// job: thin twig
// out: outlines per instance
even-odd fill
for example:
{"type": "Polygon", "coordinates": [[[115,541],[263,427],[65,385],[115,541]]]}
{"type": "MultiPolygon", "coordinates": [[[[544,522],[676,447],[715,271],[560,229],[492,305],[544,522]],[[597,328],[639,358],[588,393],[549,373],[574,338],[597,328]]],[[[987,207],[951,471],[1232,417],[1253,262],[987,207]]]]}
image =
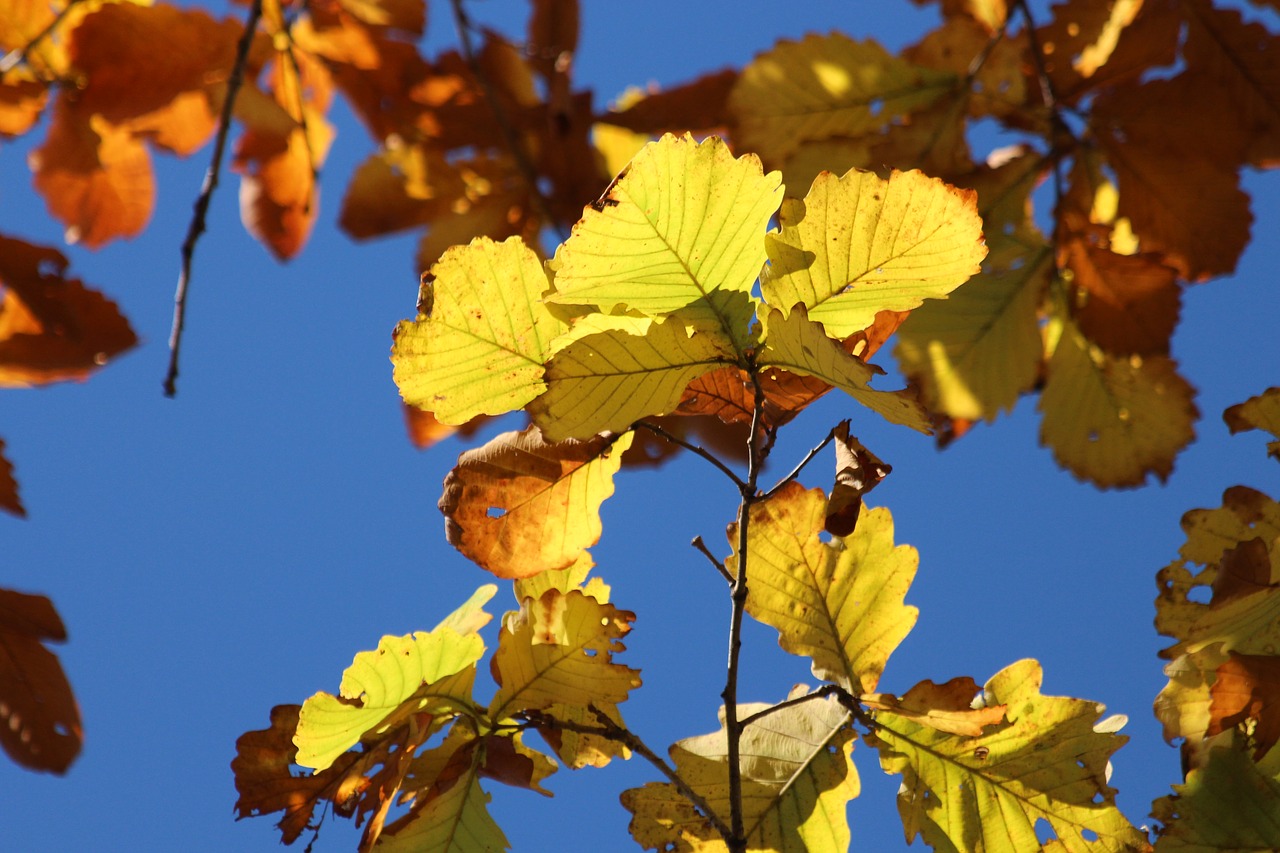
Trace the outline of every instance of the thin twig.
{"type": "Polygon", "coordinates": [[[833,695],[837,696],[844,695],[854,699],[843,687],[835,684],[826,684],[812,692],[793,699],[789,699],[764,709],[741,720],[740,724],[743,729],[763,718],[782,710],[833,695]]]}
{"type": "Polygon", "coordinates": [[[724,837],[728,837],[730,829],[700,794],[689,786],[687,782],[660,756],[655,753],[636,735],[629,730],[620,726],[596,707],[589,708],[600,723],[599,727],[562,720],[531,711],[524,712],[524,716],[535,726],[552,728],[601,737],[620,743],[652,764],[676,787],[678,791],[706,817],[724,837]]]}
{"type": "Polygon", "coordinates": [[[834,427],[818,445],[811,449],[808,453],[789,474],[784,477],[763,495],[762,500],[768,499],[789,482],[796,479],[802,471],[835,437],[835,429],[834,427]]]}
{"type": "Polygon", "coordinates": [[[14,68],[27,62],[31,52],[37,48],[60,25],[72,8],[78,4],[81,0],[68,0],[67,4],[63,7],[47,25],[22,47],[11,51],[0,59],[0,75],[6,74],[14,68]]]}
{"type": "Polygon", "coordinates": [[[670,442],[684,448],[706,460],[716,467],[730,479],[740,491],[745,488],[746,484],[735,472],[708,451],[681,438],[659,426],[650,422],[641,420],[633,424],[634,427],[644,428],[670,442]]]}
{"type": "Polygon", "coordinates": [[[724,564],[711,553],[700,535],[692,540],[691,545],[705,556],[725,579],[732,585],[735,581],[734,577],[727,569],[724,564]]]}
{"type": "Polygon", "coordinates": [[[472,24],[464,8],[464,0],[451,0],[457,30],[464,60],[479,83],[508,149],[527,185],[533,206],[543,223],[554,230],[561,242],[565,241],[568,235],[552,214],[549,203],[539,188],[537,171],[508,117],[496,90],[481,66],[471,40],[472,24]]]}
{"type": "Polygon", "coordinates": [[[1032,13],[1025,0],[1014,0],[1014,7],[1021,12],[1026,28],[1029,48],[1046,107],[1050,113],[1050,124],[1053,134],[1050,144],[1054,152],[1053,160],[1054,172],[1055,210],[1065,195],[1065,184],[1061,169],[1061,156],[1059,152],[1059,137],[1064,136],[1075,141],[1075,136],[1063,116],[1056,89],[1044,63],[1044,55],[1032,13]]]}
{"type": "Polygon", "coordinates": [[[165,396],[172,398],[176,395],[176,382],[179,372],[179,361],[193,257],[197,242],[206,229],[206,218],[213,194],[218,184],[235,102],[242,83],[250,49],[262,12],[262,0],[252,0],[248,13],[245,28],[238,43],[236,55],[228,80],[210,165],[207,170],[181,250],[181,269],[175,295],[175,306],[169,345],[170,354],[168,368],[163,384],[165,396]]]}

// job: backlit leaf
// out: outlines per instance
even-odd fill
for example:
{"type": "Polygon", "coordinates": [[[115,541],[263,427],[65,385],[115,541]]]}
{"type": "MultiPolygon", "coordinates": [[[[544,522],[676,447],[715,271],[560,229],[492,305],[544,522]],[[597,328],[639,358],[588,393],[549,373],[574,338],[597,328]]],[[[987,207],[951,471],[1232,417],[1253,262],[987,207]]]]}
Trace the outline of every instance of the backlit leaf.
{"type": "Polygon", "coordinates": [[[502,433],[484,446],[464,452],[446,480],[439,507],[446,517],[447,541],[481,567],[503,578],[529,577],[548,570],[565,568],[583,559],[587,548],[597,543],[602,531],[598,508],[613,492],[613,476],[621,465],[621,455],[630,444],[632,435],[548,444],[536,428],[531,427],[520,433],[502,433]]]}
{"type": "Polygon", "coordinates": [[[679,319],[651,323],[643,337],[623,331],[609,331],[588,335],[557,351],[546,365],[547,391],[531,403],[528,409],[548,440],[585,439],[604,431],[623,432],[642,417],[671,413],[678,407],[689,381],[722,365],[735,363],[736,359],[721,338],[698,331],[690,333],[679,319]]]}
{"type": "Polygon", "coordinates": [[[815,377],[845,392],[892,423],[904,425],[925,433],[931,432],[928,416],[918,401],[906,391],[891,392],[871,389],[868,384],[874,376],[884,372],[881,368],[868,364],[845,351],[839,342],[830,338],[821,325],[809,319],[803,305],[796,305],[786,317],[776,308],[769,311],[763,348],[759,354],[758,363],[767,372],[769,367],[778,367],[793,373],[815,377]]]}
{"type": "Polygon", "coordinates": [[[1064,251],[1065,265],[1073,272],[1073,283],[1083,291],[1083,300],[1075,307],[1075,320],[1084,336],[1113,355],[1162,355],[1168,353],[1170,339],[1177,324],[1181,301],[1175,270],[1163,263],[1160,256],[1148,254],[1125,255],[1100,247],[1089,245],[1081,238],[1067,241],[1064,251]]]}
{"type": "Polygon", "coordinates": [[[499,243],[479,237],[469,245],[451,248],[433,267],[422,283],[424,297],[417,320],[401,322],[396,330],[392,355],[394,378],[406,403],[433,412],[443,424],[461,424],[480,414],[500,415],[521,408],[544,391],[543,373],[550,343],[566,326],[544,308],[540,301],[550,282],[537,256],[518,238],[499,243]]]}
{"type": "Polygon", "coordinates": [[[477,776],[472,775],[457,781],[441,794],[431,798],[423,807],[414,809],[402,819],[388,826],[380,836],[375,849],[387,853],[501,853],[510,849],[510,843],[487,809],[492,796],[480,788],[477,776]]]}
{"type": "Polygon", "coordinates": [[[1274,458],[1280,459],[1280,388],[1272,387],[1242,403],[1229,407],[1224,413],[1223,417],[1232,434],[1254,429],[1259,429],[1268,432],[1278,440],[1268,442],[1268,455],[1274,458]]]}
{"type": "Polygon", "coordinates": [[[66,641],[66,631],[56,609],[47,597],[0,588],[0,746],[13,761],[26,768],[64,774],[80,752],[82,737],[80,713],[70,685],[58,659],[43,643],[66,641]]]}
{"type": "Polygon", "coordinates": [[[853,170],[841,177],[821,173],[803,201],[787,199],[779,212],[779,230],[766,237],[770,263],[761,280],[765,301],[785,312],[798,302],[808,307],[810,319],[824,324],[829,334],[841,338],[868,327],[880,311],[905,311],[920,305],[925,298],[943,298],[979,270],[979,263],[986,254],[975,194],[914,172],[895,172],[885,181],[873,173],[853,170]]]}
{"type": "Polygon", "coordinates": [[[1003,705],[973,707],[973,699],[982,693],[976,682],[967,677],[958,677],[940,685],[926,679],[911,688],[901,697],[885,694],[863,694],[858,700],[870,710],[892,712],[895,717],[911,721],[941,732],[970,737],[981,737],[985,728],[1003,722],[1007,708],[1003,705]]]}
{"type": "Polygon", "coordinates": [[[1280,848],[1280,815],[1274,806],[1280,795],[1280,749],[1273,748],[1261,762],[1255,764],[1240,745],[1211,748],[1205,766],[1191,770],[1184,784],[1173,786],[1176,793],[1153,802],[1153,816],[1163,823],[1155,848],[1158,853],[1216,853],[1220,851],[1260,851],[1280,848]]]}
{"type": "Polygon", "coordinates": [[[1079,478],[1103,487],[1134,487],[1142,485],[1151,473],[1163,482],[1171,472],[1175,455],[1194,438],[1193,422],[1198,415],[1191,386],[1176,371],[1176,364],[1164,355],[1119,357],[1107,355],[1068,325],[1062,334],[1048,366],[1048,377],[1038,405],[1043,415],[1040,434],[1041,443],[1051,448],[1057,461],[1079,478]]]}
{"type": "Polygon", "coordinates": [[[1036,831],[1037,821],[1047,822],[1063,850],[1148,851],[1145,836],[1130,825],[1114,804],[1115,791],[1106,784],[1107,766],[1112,753],[1128,739],[1095,729],[1104,706],[1084,700],[1040,695],[1041,668],[1034,660],[1016,663],[996,674],[985,686],[986,705],[1007,705],[1007,724],[991,727],[980,737],[952,735],[888,712],[879,712],[870,742],[880,750],[883,769],[904,776],[897,800],[908,843],[918,835],[933,848],[966,852],[1011,853],[1042,849],[1036,831]]]}
{"type": "MultiPolygon", "coordinates": [[[[793,480],[768,500],[752,504],[748,532],[748,614],[780,631],[779,643],[787,652],[811,657],[814,677],[839,684],[854,693],[873,692],[889,656],[915,624],[918,610],[903,603],[919,560],[910,546],[893,546],[893,523],[887,508],[865,509],[851,537],[821,541],[828,501],[821,490],[806,490],[793,480]]],[[[727,532],[735,553],[726,560],[728,570],[737,572],[737,524],[732,524],[727,532]]]]}
{"type": "Polygon", "coordinates": [[[541,710],[553,705],[585,707],[593,703],[618,704],[626,699],[631,689],[640,686],[638,671],[612,661],[614,655],[626,650],[621,640],[629,631],[634,614],[600,602],[578,590],[563,594],[551,589],[538,600],[527,599],[519,612],[508,614],[490,667],[500,687],[488,707],[491,718],[501,721],[523,710],[541,710]]]}

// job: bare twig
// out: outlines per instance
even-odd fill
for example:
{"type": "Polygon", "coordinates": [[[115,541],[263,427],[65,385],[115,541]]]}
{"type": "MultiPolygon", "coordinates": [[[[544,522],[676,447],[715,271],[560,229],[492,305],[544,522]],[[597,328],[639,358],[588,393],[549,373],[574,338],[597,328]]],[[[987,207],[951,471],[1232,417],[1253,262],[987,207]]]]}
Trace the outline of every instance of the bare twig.
{"type": "Polygon", "coordinates": [[[545,225],[553,229],[562,243],[568,236],[552,214],[549,203],[539,188],[537,171],[510,120],[495,88],[480,64],[471,39],[472,24],[464,7],[464,0],[451,0],[463,58],[480,85],[508,149],[528,187],[531,201],[536,212],[545,225]]]}
{"type": "Polygon", "coordinates": [[[819,444],[810,450],[791,472],[779,481],[763,495],[762,500],[767,499],[773,495],[789,482],[796,479],[802,471],[836,436],[834,427],[819,444]]]}
{"type": "Polygon", "coordinates": [[[169,344],[170,354],[168,368],[163,385],[166,397],[176,396],[176,382],[179,372],[179,361],[193,257],[197,242],[206,229],[207,212],[219,180],[235,102],[242,83],[250,49],[262,12],[262,0],[252,0],[244,29],[237,46],[237,51],[227,84],[227,89],[221,112],[211,161],[206,173],[181,250],[181,267],[175,295],[175,307],[169,344]]]}
{"type": "Polygon", "coordinates": [[[843,696],[856,703],[856,699],[841,686],[834,684],[826,684],[812,692],[793,699],[789,699],[764,709],[741,720],[740,724],[743,729],[759,720],[784,709],[792,707],[834,695],[838,697],[843,696]]]}
{"type": "Polygon", "coordinates": [[[657,768],[715,827],[725,837],[729,837],[730,829],[697,791],[691,788],[668,762],[654,752],[636,735],[629,730],[619,725],[597,708],[590,707],[600,726],[592,726],[558,719],[533,711],[524,711],[524,716],[534,725],[602,737],[622,744],[657,768]]]}
{"type": "Polygon", "coordinates": [[[708,451],[681,438],[659,426],[650,422],[641,420],[633,424],[634,427],[643,428],[674,444],[678,445],[703,458],[716,467],[730,479],[740,491],[745,487],[746,483],[731,469],[708,451]]]}
{"type": "Polygon", "coordinates": [[[711,553],[701,536],[696,536],[691,543],[693,547],[701,552],[730,584],[734,584],[734,577],[727,569],[724,564],[711,553]]]}
{"type": "Polygon", "coordinates": [[[1061,168],[1060,139],[1064,137],[1074,141],[1076,137],[1063,117],[1060,101],[1053,83],[1045,66],[1043,48],[1036,30],[1034,18],[1026,0],[1014,0],[1014,8],[1020,11],[1024,21],[1032,60],[1041,89],[1044,103],[1050,114],[1050,123],[1054,138],[1049,141],[1054,153],[1052,158],[1054,173],[1055,208],[1059,205],[1065,194],[1065,184],[1061,168]]]}
{"type": "Polygon", "coordinates": [[[6,74],[14,68],[27,62],[31,52],[37,48],[60,25],[72,8],[78,4],[81,0],[68,0],[67,4],[63,7],[47,25],[22,47],[11,51],[0,59],[0,75],[6,74]]]}

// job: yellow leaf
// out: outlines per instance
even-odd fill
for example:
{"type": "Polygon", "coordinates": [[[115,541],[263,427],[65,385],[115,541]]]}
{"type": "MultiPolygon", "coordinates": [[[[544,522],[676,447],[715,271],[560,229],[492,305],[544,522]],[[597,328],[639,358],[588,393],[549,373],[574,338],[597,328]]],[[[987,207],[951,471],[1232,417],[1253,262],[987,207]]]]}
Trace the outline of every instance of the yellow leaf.
{"type": "Polygon", "coordinates": [[[491,666],[499,688],[488,707],[491,719],[504,720],[523,710],[541,710],[556,706],[584,708],[594,703],[615,705],[625,700],[632,689],[640,685],[638,671],[612,661],[614,655],[626,650],[621,640],[629,631],[634,614],[597,601],[577,589],[564,594],[551,590],[537,600],[527,599],[520,610],[507,616],[491,666]]]}
{"type": "Polygon", "coordinates": [[[879,311],[905,311],[920,305],[925,298],[943,298],[977,271],[986,251],[974,192],[959,189],[916,172],[894,172],[886,182],[870,172],[852,170],[841,177],[820,173],[804,200],[787,199],[779,212],[780,229],[765,238],[771,263],[761,278],[764,301],[786,312],[799,302],[809,309],[809,318],[823,324],[831,335],[842,338],[869,327],[879,311]]]}
{"type": "Polygon", "coordinates": [[[469,245],[451,248],[424,278],[422,312],[415,321],[405,321],[397,326],[392,354],[395,380],[406,403],[433,412],[443,424],[461,424],[480,414],[503,414],[521,408],[544,391],[543,366],[551,340],[566,327],[540,304],[541,295],[551,285],[538,257],[518,238],[499,243],[479,237],[469,245]]]}
{"type": "MultiPolygon", "coordinates": [[[[918,610],[902,603],[919,561],[915,551],[908,546],[893,546],[893,523],[887,508],[865,509],[852,536],[826,543],[821,540],[828,502],[821,490],[806,490],[793,480],[767,500],[752,505],[748,531],[748,614],[780,631],[779,643],[787,652],[811,657],[814,677],[839,684],[857,694],[874,690],[889,656],[915,624],[918,610]]],[[[737,524],[731,524],[727,533],[735,552],[725,561],[730,572],[737,572],[737,524]]]]}
{"type": "Polygon", "coordinates": [[[643,417],[670,413],[676,409],[690,380],[737,359],[719,337],[696,331],[690,334],[680,320],[675,318],[650,324],[643,337],[619,330],[590,334],[557,351],[546,366],[547,391],[529,405],[530,414],[549,440],[585,439],[604,431],[623,431],[643,417]]]}
{"type": "Polygon", "coordinates": [[[441,793],[412,808],[408,814],[389,825],[380,835],[375,849],[381,853],[420,853],[425,850],[434,853],[501,853],[510,849],[510,843],[487,810],[492,797],[480,787],[477,774],[474,769],[465,776],[455,781],[441,793]]]}
{"type": "Polygon", "coordinates": [[[747,329],[712,297],[718,290],[749,294],[765,260],[763,233],[783,196],[779,173],[764,174],[754,154],[735,159],[722,139],[711,137],[701,143],[668,135],[642,149],[602,198],[587,209],[554,260],[556,292],[547,299],[556,303],[593,306],[608,315],[621,307],[653,317],[662,317],[698,304],[697,313],[710,313],[725,337],[743,348],[747,329]]]}
{"type": "Polygon", "coordinates": [[[1280,387],[1272,387],[1242,403],[1229,407],[1224,413],[1223,417],[1232,434],[1255,429],[1267,431],[1278,440],[1268,442],[1268,455],[1280,460],[1280,387]]]}
{"type": "Polygon", "coordinates": [[[901,698],[888,694],[863,694],[858,700],[870,710],[891,712],[896,716],[941,732],[970,737],[980,737],[986,727],[1003,722],[1006,710],[1004,705],[973,707],[973,699],[982,692],[970,677],[958,677],[940,685],[928,680],[919,683],[911,688],[901,698]]]}
{"type": "Polygon", "coordinates": [[[478,565],[502,578],[529,577],[548,570],[563,569],[587,558],[585,549],[595,544],[601,535],[600,506],[613,492],[613,480],[632,437],[630,433],[617,437],[548,444],[535,427],[519,433],[503,433],[482,447],[464,452],[446,480],[439,506],[446,517],[446,533],[449,543],[478,565]]]}
{"type": "Polygon", "coordinates": [[[797,305],[786,317],[776,308],[770,310],[758,363],[762,368],[777,367],[796,374],[815,377],[842,390],[892,423],[908,426],[926,434],[931,431],[928,415],[915,397],[905,390],[892,392],[871,389],[868,384],[874,376],[884,372],[881,368],[866,363],[846,351],[839,342],[828,337],[822,326],[810,320],[803,305],[797,305]]]}
{"type": "Polygon", "coordinates": [[[897,802],[909,843],[918,835],[931,847],[970,853],[1021,853],[1042,848],[1035,829],[1037,821],[1047,821],[1063,850],[1149,851],[1144,835],[1130,825],[1114,804],[1115,791],[1105,783],[1110,755],[1128,739],[1096,728],[1104,707],[1097,702],[1040,695],[1042,673],[1038,663],[1026,659],[997,673],[985,686],[986,705],[1007,705],[1008,724],[992,727],[979,737],[956,736],[885,711],[878,714],[871,742],[880,750],[883,769],[904,776],[897,802]]]}
{"type": "Polygon", "coordinates": [[[781,41],[771,50],[755,58],[743,71],[730,96],[730,108],[739,123],[738,136],[743,148],[757,153],[769,164],[780,164],[805,141],[858,136],[881,131],[912,110],[928,104],[953,87],[954,75],[920,68],[895,57],[873,41],[857,42],[840,33],[823,36],[809,35],[799,42],[781,41]]]}
{"type": "Polygon", "coordinates": [[[1194,438],[1193,422],[1198,415],[1190,385],[1177,373],[1174,361],[1162,356],[1117,358],[1090,344],[1069,324],[1059,339],[1048,367],[1048,378],[1038,404],[1043,416],[1040,434],[1041,443],[1051,447],[1058,462],[1079,478],[1103,487],[1135,487],[1143,484],[1150,473],[1162,481],[1171,473],[1174,456],[1194,438]]]}

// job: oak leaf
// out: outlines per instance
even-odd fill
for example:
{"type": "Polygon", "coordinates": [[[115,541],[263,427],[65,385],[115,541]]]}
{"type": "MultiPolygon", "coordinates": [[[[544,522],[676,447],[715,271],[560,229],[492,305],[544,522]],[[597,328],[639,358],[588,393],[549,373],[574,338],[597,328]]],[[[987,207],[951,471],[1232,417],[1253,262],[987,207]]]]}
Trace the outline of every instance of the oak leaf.
{"type": "Polygon", "coordinates": [[[587,548],[595,544],[601,535],[600,506],[613,492],[613,478],[621,464],[621,456],[631,442],[631,434],[549,444],[535,427],[519,433],[503,433],[482,447],[466,451],[446,479],[439,506],[446,519],[446,535],[449,543],[478,565],[502,578],[522,578],[571,566],[585,557],[587,548]]]}
{"type": "Polygon", "coordinates": [[[940,732],[970,737],[980,737],[986,728],[1003,722],[1007,709],[1006,705],[985,705],[974,708],[974,697],[982,694],[981,688],[970,677],[958,677],[939,685],[927,679],[912,687],[901,697],[886,694],[870,693],[859,696],[859,702],[873,711],[886,711],[901,719],[909,720],[940,732]]]}
{"type": "Polygon", "coordinates": [[[56,655],[44,646],[45,641],[66,641],[66,629],[49,598],[0,588],[0,746],[11,759],[23,767],[60,774],[65,773],[80,752],[82,740],[80,713],[70,685],[56,655]]]}
{"type": "Polygon", "coordinates": [[[1242,403],[1234,405],[1225,410],[1223,417],[1232,434],[1254,429],[1260,429],[1268,432],[1278,440],[1268,442],[1268,455],[1280,460],[1280,388],[1272,387],[1242,403]]]}
{"type": "Polygon", "coordinates": [[[406,815],[386,827],[379,837],[377,850],[387,853],[417,853],[422,850],[437,853],[502,853],[510,849],[510,843],[487,809],[491,796],[480,787],[475,774],[455,782],[443,792],[416,806],[406,815]]]}
{"type": "Polygon", "coordinates": [[[1276,819],[1275,802],[1280,796],[1280,749],[1273,748],[1257,763],[1251,760],[1241,743],[1211,748],[1204,766],[1192,769],[1183,784],[1173,786],[1176,793],[1153,802],[1153,816],[1162,823],[1155,849],[1160,853],[1173,852],[1280,849],[1280,820],[1276,819]]]}

